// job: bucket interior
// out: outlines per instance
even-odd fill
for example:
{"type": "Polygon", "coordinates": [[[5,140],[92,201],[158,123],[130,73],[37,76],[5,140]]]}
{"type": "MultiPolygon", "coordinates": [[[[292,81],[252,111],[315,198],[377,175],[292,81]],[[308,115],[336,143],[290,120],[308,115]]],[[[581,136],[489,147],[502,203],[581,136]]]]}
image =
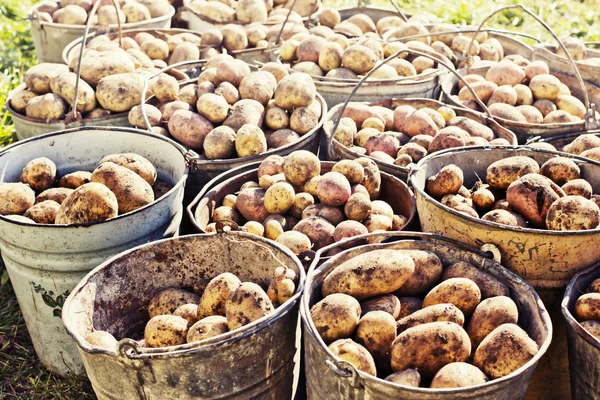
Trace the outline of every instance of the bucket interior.
{"type": "Polygon", "coordinates": [[[150,243],[118,256],[91,272],[76,289],[67,303],[64,312],[67,328],[80,344],[84,342],[83,337],[93,329],[109,331],[118,340],[125,338],[141,340],[148,317],[147,308],[152,298],[164,289],[179,288],[201,294],[212,278],[224,272],[234,273],[242,282],[251,281],[258,284],[266,291],[276,268],[283,264],[297,273],[299,280],[296,290],[301,291],[305,273],[296,258],[265,240],[249,234],[239,233],[187,236],[150,243]]]}
{"type": "Polygon", "coordinates": [[[129,129],[93,128],[89,129],[77,129],[54,133],[18,143],[8,148],[0,154],[0,182],[19,182],[20,174],[27,163],[37,157],[47,157],[57,165],[57,177],[79,170],[93,171],[97,167],[100,160],[106,155],[131,152],[147,158],[156,168],[159,180],[165,181],[173,185],[186,175],[186,164],[181,150],[165,139],[142,131],[129,129]]]}
{"type": "Polygon", "coordinates": [[[565,292],[561,307],[562,309],[562,313],[571,330],[572,329],[583,339],[599,350],[600,350],[600,346],[597,339],[596,339],[582,327],[575,317],[574,314],[575,305],[580,296],[589,292],[588,288],[592,282],[600,277],[600,264],[596,264],[590,268],[576,275],[570,283],[565,292]]]}

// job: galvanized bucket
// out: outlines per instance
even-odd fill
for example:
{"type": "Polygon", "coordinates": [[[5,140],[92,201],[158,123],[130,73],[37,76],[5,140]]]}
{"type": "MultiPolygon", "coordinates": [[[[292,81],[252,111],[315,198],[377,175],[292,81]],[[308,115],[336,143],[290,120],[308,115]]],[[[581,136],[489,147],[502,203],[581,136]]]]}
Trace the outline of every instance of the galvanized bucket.
{"type": "MultiPolygon", "coordinates": [[[[44,3],[40,3],[31,8],[28,13],[28,17],[31,21],[31,30],[37,57],[39,62],[62,63],[62,53],[64,48],[73,41],[83,36],[85,25],[69,25],[45,22],[40,21],[38,14],[38,10],[44,3]]],[[[159,28],[163,29],[171,27],[171,19],[175,13],[175,9],[171,6],[171,11],[166,15],[148,20],[134,23],[123,24],[123,29],[159,28]]],[[[105,32],[117,30],[117,25],[111,25],[109,26],[98,26],[92,29],[105,32]]]]}
{"type": "Polygon", "coordinates": [[[2,182],[18,182],[21,171],[25,164],[34,158],[44,156],[56,162],[60,175],[79,170],[93,170],[104,156],[116,153],[133,152],[145,157],[155,165],[159,179],[176,185],[165,195],[151,204],[130,213],[122,215],[98,224],[77,226],[30,224],[19,222],[0,216],[0,250],[23,314],[37,354],[43,364],[53,372],[62,375],[83,373],[83,367],[75,345],[65,332],[60,318],[65,298],[75,286],[92,268],[117,253],[140,244],[177,234],[182,215],[182,198],[188,171],[184,157],[185,149],[169,139],[152,135],[136,129],[89,127],[57,132],[19,142],[4,149],[0,154],[0,176],[2,182]]]}
{"type": "MultiPolygon", "coordinates": [[[[578,137],[583,133],[578,132],[570,133],[548,137],[543,139],[537,137],[527,143],[530,144],[538,142],[544,142],[552,145],[559,151],[563,151],[564,147],[574,141],[578,137]]],[[[596,136],[600,136],[600,130],[596,130],[592,131],[582,132],[586,134],[591,134],[596,136]]]]}
{"type": "MultiPolygon", "coordinates": [[[[543,45],[536,45],[534,48],[534,60],[542,60],[546,62],[552,71],[559,71],[567,74],[572,73],[572,68],[571,64],[567,58],[559,55],[549,49],[543,45]]],[[[600,51],[591,49],[586,49],[585,55],[583,60],[577,62],[577,67],[583,79],[597,86],[600,86],[600,78],[599,67],[584,63],[586,58],[600,58],[600,51]]]]}
{"type": "Polygon", "coordinates": [[[487,167],[493,162],[512,156],[528,156],[540,163],[558,155],[571,158],[580,166],[582,177],[590,182],[595,191],[600,191],[600,163],[569,154],[523,147],[518,148],[498,147],[494,148],[474,147],[436,153],[421,160],[409,180],[416,193],[417,205],[422,231],[446,236],[475,246],[490,243],[498,247],[501,253],[504,266],[524,278],[535,287],[549,310],[555,327],[555,335],[550,352],[552,356],[544,358],[533,381],[530,399],[567,398],[569,391],[566,343],[560,309],[562,293],[567,283],[574,274],[600,260],[600,248],[597,244],[600,239],[600,229],[566,232],[505,226],[469,217],[441,204],[424,191],[426,179],[436,173],[445,165],[454,164],[465,171],[465,186],[471,187],[479,177],[485,176],[487,167]]]}
{"type": "Polygon", "coordinates": [[[567,287],[561,306],[562,315],[566,321],[567,336],[569,359],[569,366],[571,381],[571,400],[600,400],[600,382],[598,378],[600,374],[600,340],[589,333],[581,326],[571,313],[579,296],[587,292],[588,285],[594,280],[600,277],[599,263],[592,267],[575,275],[567,287]]]}
{"type": "MultiPolygon", "coordinates": [[[[201,232],[205,232],[207,226],[211,221],[211,217],[215,208],[221,204],[225,196],[238,191],[242,184],[248,181],[258,181],[257,173],[260,163],[253,163],[224,173],[205,185],[192,202],[187,207],[187,213],[195,228],[201,232]]],[[[410,227],[415,220],[416,210],[414,195],[407,185],[394,176],[381,171],[382,180],[380,200],[386,201],[392,208],[396,214],[405,216],[407,220],[406,229],[410,227]]],[[[321,162],[321,173],[330,172],[335,162],[321,162]]]]}
{"type": "Polygon", "coordinates": [[[546,309],[535,291],[529,284],[503,267],[480,250],[440,236],[421,233],[403,232],[385,234],[392,242],[357,247],[346,251],[328,259],[321,266],[317,267],[330,247],[323,248],[317,254],[307,274],[307,279],[301,306],[304,337],[304,351],[306,362],[307,392],[310,399],[329,400],[347,399],[358,400],[383,400],[392,399],[415,400],[492,400],[515,400],[522,399],[538,362],[547,350],[551,340],[553,328],[546,309]],[[310,315],[310,308],[321,299],[320,287],[325,277],[335,268],[348,259],[378,249],[417,249],[431,251],[437,254],[445,265],[465,260],[503,282],[510,288],[511,296],[519,310],[519,323],[538,345],[539,350],[533,359],[516,371],[504,377],[473,387],[450,389],[435,389],[411,387],[395,384],[357,370],[350,364],[334,356],[320,337],[310,315]]]}
{"type": "MultiPolygon", "coordinates": [[[[353,159],[365,156],[347,148],[334,139],[333,133],[337,128],[348,104],[360,87],[371,74],[380,67],[377,66],[363,78],[347,97],[342,105],[334,106],[327,115],[323,127],[325,146],[324,150],[329,160],[348,159],[353,159]]],[[[490,127],[498,137],[506,139],[513,145],[517,146],[517,140],[514,133],[497,123],[485,105],[477,96],[468,83],[464,81],[467,87],[487,114],[478,113],[461,107],[451,106],[458,116],[467,116],[490,127]]],[[[393,98],[375,102],[370,104],[387,107],[392,109],[405,104],[409,104],[416,108],[431,107],[438,108],[446,104],[435,100],[419,98],[407,98],[401,99],[393,98]]],[[[373,158],[381,169],[402,179],[407,181],[410,168],[395,165],[373,158]]],[[[427,54],[412,50],[400,50],[400,51],[386,59],[381,65],[403,53],[417,54],[428,58],[435,59],[427,54]]],[[[445,67],[452,74],[457,74],[449,65],[436,59],[439,64],[445,67]]],[[[461,76],[457,75],[457,79],[463,80],[461,76]]]]}
{"type": "Polygon", "coordinates": [[[241,232],[229,232],[212,235],[196,235],[164,240],[144,245],[120,254],[91,271],[77,286],[65,302],[63,320],[67,331],[76,342],[95,392],[100,400],[165,399],[291,399],[299,368],[300,335],[298,309],[305,278],[304,270],[298,259],[289,250],[278,244],[259,237],[241,232]],[[145,311],[152,297],[162,290],[173,287],[194,289],[200,293],[212,278],[223,272],[235,273],[242,281],[252,281],[266,288],[272,278],[274,270],[282,264],[294,270],[299,278],[295,295],[272,313],[239,329],[199,342],[164,348],[146,348],[129,338],[140,339],[148,317],[145,311]],[[116,352],[90,345],[84,338],[93,329],[109,331],[119,340],[116,352]]]}

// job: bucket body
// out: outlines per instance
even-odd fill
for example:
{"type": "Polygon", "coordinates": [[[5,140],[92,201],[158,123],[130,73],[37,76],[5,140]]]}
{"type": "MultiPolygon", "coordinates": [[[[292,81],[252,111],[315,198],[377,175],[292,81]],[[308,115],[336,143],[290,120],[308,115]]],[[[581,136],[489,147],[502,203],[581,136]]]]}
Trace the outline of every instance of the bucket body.
{"type": "MultiPolygon", "coordinates": [[[[366,156],[358,153],[344,146],[336,140],[330,141],[335,123],[339,117],[341,105],[331,108],[323,125],[323,139],[326,144],[325,152],[329,160],[332,149],[338,159],[354,159],[366,156]]],[[[457,116],[466,116],[474,120],[490,127],[499,138],[503,138],[509,141],[513,145],[517,146],[517,139],[514,133],[502,127],[495,121],[484,114],[480,113],[460,107],[450,106],[455,112],[457,116]]],[[[403,105],[410,105],[418,109],[427,107],[436,109],[446,105],[438,100],[419,98],[392,98],[390,99],[382,100],[369,104],[376,106],[382,106],[393,110],[397,107],[403,105]]],[[[410,168],[396,165],[372,158],[381,170],[393,175],[405,181],[408,179],[410,168]]]]}
{"type": "Polygon", "coordinates": [[[175,185],[167,194],[153,203],[135,211],[98,224],[86,226],[45,225],[24,224],[0,217],[0,249],[36,352],[43,364],[53,372],[63,375],[84,372],[75,344],[65,332],[60,318],[64,301],[79,281],[93,268],[111,256],[137,245],[176,234],[182,215],[182,201],[187,169],[183,155],[183,149],[170,140],[131,129],[84,128],[55,133],[17,143],[0,153],[0,174],[5,182],[18,182],[20,173],[25,164],[36,157],[46,156],[56,163],[60,175],[79,170],[93,170],[103,156],[116,153],[134,152],[147,158],[156,166],[159,178],[175,185]]]}
{"type": "Polygon", "coordinates": [[[346,399],[351,400],[385,400],[392,399],[415,400],[515,400],[522,399],[538,362],[548,348],[552,335],[552,327],[548,314],[536,293],[531,286],[474,248],[454,242],[439,236],[408,232],[386,234],[392,242],[356,247],[330,258],[318,268],[314,269],[318,261],[319,253],[309,271],[301,306],[305,350],[307,390],[309,399],[330,400],[346,399]],[[321,299],[321,285],[326,276],[336,267],[348,259],[378,249],[419,249],[433,252],[438,255],[445,266],[460,261],[469,262],[503,282],[511,289],[511,296],[519,308],[520,324],[538,345],[539,351],[532,360],[518,370],[506,376],[475,387],[435,390],[397,385],[356,370],[349,363],[343,363],[330,352],[318,333],[310,316],[310,308],[321,299]]]}
{"type": "MultiPolygon", "coordinates": [[[[31,31],[38,60],[39,63],[47,62],[50,63],[63,63],[62,56],[63,49],[71,42],[83,36],[85,25],[70,25],[42,22],[39,19],[37,11],[41,3],[32,8],[28,14],[31,21],[31,31]]],[[[172,6],[170,13],[166,15],[148,20],[134,23],[123,24],[121,29],[162,28],[169,28],[171,25],[171,18],[175,15],[175,10],[172,6]]],[[[100,29],[105,30],[117,30],[117,25],[112,26],[91,27],[91,31],[100,29]]]]}
{"type": "Polygon", "coordinates": [[[572,279],[567,288],[561,306],[562,314],[566,322],[566,326],[569,360],[569,369],[571,380],[571,400],[600,400],[600,382],[598,378],[600,374],[600,341],[584,329],[573,316],[572,311],[578,298],[583,294],[587,293],[588,286],[596,279],[600,278],[600,263],[578,274],[572,279]]]}
{"type": "Polygon", "coordinates": [[[294,369],[298,370],[300,339],[298,305],[305,278],[304,271],[298,259],[287,249],[266,239],[241,232],[230,232],[211,235],[195,235],[169,239],[147,244],[123,253],[104,263],[86,276],[65,302],[63,317],[66,329],[77,343],[89,377],[99,399],[145,399],[291,399],[294,385],[294,369]],[[272,313],[239,329],[203,341],[165,348],[141,348],[134,339],[141,339],[148,316],[146,310],[153,296],[164,289],[173,287],[186,288],[200,293],[212,278],[224,272],[234,273],[243,281],[253,281],[266,289],[276,268],[282,264],[294,270],[299,278],[295,295],[272,313]],[[109,331],[120,341],[116,352],[92,346],[83,338],[92,328],[92,323],[94,328],[109,331]]]}
{"type": "MultiPolygon", "coordinates": [[[[541,60],[547,63],[551,71],[557,71],[574,76],[573,66],[567,58],[559,55],[548,49],[542,44],[534,46],[534,56],[533,60],[541,60]]],[[[590,58],[600,58],[600,50],[586,49],[584,59],[577,62],[577,68],[578,68],[583,80],[587,81],[597,86],[600,86],[600,74],[598,74],[598,66],[585,63],[585,59],[590,58]]]]}

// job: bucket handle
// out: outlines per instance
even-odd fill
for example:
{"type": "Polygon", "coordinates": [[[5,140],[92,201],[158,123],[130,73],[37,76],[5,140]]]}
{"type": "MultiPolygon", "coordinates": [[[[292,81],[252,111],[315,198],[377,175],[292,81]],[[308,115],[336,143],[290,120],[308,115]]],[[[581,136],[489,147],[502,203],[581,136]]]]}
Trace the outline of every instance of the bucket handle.
{"type": "Polygon", "coordinates": [[[360,376],[358,372],[354,366],[350,363],[341,359],[337,359],[334,361],[328,359],[325,364],[335,373],[341,378],[349,380],[351,388],[358,389],[360,386],[360,376]]]}
{"type": "MultiPolygon", "coordinates": [[[[388,42],[406,41],[426,37],[443,35],[450,34],[455,34],[472,33],[479,32],[474,28],[463,28],[465,29],[451,30],[453,31],[431,32],[419,34],[390,39],[388,42]]],[[[533,40],[539,43],[541,42],[540,39],[528,34],[507,30],[491,28],[487,28],[481,31],[507,35],[513,35],[522,37],[533,40]]]]}
{"type": "Polygon", "coordinates": [[[506,10],[515,9],[519,9],[532,17],[544,27],[558,43],[559,45],[565,53],[567,58],[572,66],[579,84],[583,91],[584,99],[584,103],[587,110],[590,110],[590,105],[589,96],[580,72],[571,56],[562,42],[552,29],[538,16],[533,12],[521,4],[516,4],[502,7],[494,11],[481,22],[475,34],[470,42],[466,52],[468,68],[469,68],[472,62],[472,58],[470,55],[470,51],[474,41],[484,24],[497,14],[506,10]]]}
{"type": "MultiPolygon", "coordinates": [[[[396,3],[395,0],[390,0],[390,2],[397,12],[404,22],[408,22],[408,18],[407,17],[402,11],[396,3]]],[[[360,5],[360,0],[359,3],[360,5]]]]}
{"type": "Polygon", "coordinates": [[[477,95],[469,83],[452,67],[445,62],[434,56],[419,51],[408,49],[401,49],[384,60],[365,75],[351,91],[340,109],[335,123],[330,135],[327,139],[327,151],[330,160],[336,160],[338,157],[335,150],[332,145],[335,134],[338,128],[344,112],[352,97],[358,90],[363,83],[376,71],[383,65],[405,53],[422,56],[436,62],[444,67],[462,81],[473,96],[478,104],[486,113],[489,117],[493,119],[493,116],[488,108],[477,95]]]}
{"type": "Polygon", "coordinates": [[[186,66],[193,65],[197,64],[203,66],[206,62],[206,60],[192,60],[190,61],[185,61],[173,64],[166,67],[160,70],[154,74],[146,77],[144,81],[144,84],[142,92],[141,97],[140,111],[143,119],[146,126],[146,129],[152,132],[152,127],[149,120],[145,110],[146,98],[146,94],[148,90],[150,80],[155,78],[163,73],[170,71],[172,69],[178,68],[182,66],[186,66]]]}
{"type": "Polygon", "coordinates": [[[138,342],[132,339],[128,338],[124,338],[117,342],[117,349],[118,359],[123,363],[127,365],[135,368],[139,368],[143,366],[143,361],[135,358],[142,353],[142,349],[138,342]]]}
{"type": "Polygon", "coordinates": [[[285,26],[287,23],[296,4],[297,0],[293,0],[285,19],[282,24],[281,28],[278,33],[278,34],[274,43],[273,43],[275,46],[279,44],[284,30],[285,26]]]}
{"type": "MultiPolygon", "coordinates": [[[[101,3],[101,1],[97,0],[94,4],[89,14],[85,27],[81,42],[81,46],[78,58],[76,73],[76,78],[74,92],[72,121],[78,120],[77,107],[79,94],[78,91],[81,74],[81,64],[88,36],[92,18],[95,14],[101,3]]],[[[122,47],[122,29],[119,14],[119,9],[116,0],[111,0],[116,10],[118,31],[119,47],[122,47]]],[[[66,120],[66,125],[70,124],[66,120]]]]}

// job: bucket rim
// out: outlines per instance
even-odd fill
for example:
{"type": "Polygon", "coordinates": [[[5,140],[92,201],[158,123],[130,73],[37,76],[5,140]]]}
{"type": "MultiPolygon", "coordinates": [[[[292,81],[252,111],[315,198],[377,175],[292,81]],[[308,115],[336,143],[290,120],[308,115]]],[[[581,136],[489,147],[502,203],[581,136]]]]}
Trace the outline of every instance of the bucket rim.
{"type": "Polygon", "coordinates": [[[561,312],[569,328],[573,330],[577,335],[580,338],[595,348],[600,350],[600,340],[587,331],[577,320],[571,312],[569,304],[574,296],[577,296],[577,291],[576,284],[580,281],[590,280],[596,278],[600,278],[600,262],[599,262],[586,269],[576,274],[570,281],[565,291],[561,304],[561,312]]]}
{"type": "MultiPolygon", "coordinates": [[[[194,210],[210,191],[212,191],[215,187],[220,186],[245,174],[257,172],[261,162],[255,162],[255,163],[244,165],[231,170],[223,172],[208,182],[200,191],[186,208],[189,218],[196,229],[201,233],[207,233],[200,225],[196,218],[194,210]]],[[[409,193],[412,201],[411,215],[407,217],[406,227],[413,223],[417,214],[416,198],[412,190],[406,183],[396,176],[387,172],[380,170],[380,174],[393,181],[399,184],[409,193]]],[[[333,166],[337,161],[320,161],[320,165],[333,166]]]]}
{"type": "MultiPolygon", "coordinates": [[[[552,340],[553,332],[553,326],[548,312],[537,292],[528,282],[493,260],[484,256],[480,250],[467,244],[461,243],[464,248],[460,251],[469,251],[500,267],[509,277],[525,287],[533,295],[537,305],[537,310],[547,330],[547,336],[532,359],[522,366],[508,375],[477,385],[464,388],[434,388],[414,387],[393,383],[356,369],[352,372],[357,374],[361,380],[366,381],[374,380],[379,384],[395,387],[400,387],[415,394],[431,394],[436,393],[447,395],[458,394],[474,388],[481,389],[504,383],[515,378],[524,371],[535,367],[540,359],[547,351],[552,340]]],[[[320,273],[339,258],[353,250],[370,248],[361,254],[375,250],[381,249],[394,244],[394,242],[385,242],[363,245],[347,249],[331,257],[317,267],[316,266],[321,256],[341,242],[336,243],[319,250],[316,255],[311,266],[308,271],[300,307],[300,312],[304,327],[317,343],[320,351],[325,351],[328,358],[343,361],[332,353],[319,334],[310,315],[309,298],[315,275],[320,273]]],[[[427,241],[439,241],[444,242],[451,246],[457,247],[456,241],[436,234],[417,232],[406,231],[402,232],[370,233],[346,239],[342,242],[350,242],[359,238],[367,238],[371,236],[378,236],[399,237],[404,240],[417,238],[427,241]]]]}
{"type": "MultiPolygon", "coordinates": [[[[83,32],[85,29],[85,24],[81,25],[67,24],[61,24],[53,22],[38,21],[37,10],[47,2],[41,2],[36,4],[29,9],[27,14],[29,20],[37,20],[40,26],[58,29],[64,29],[83,32]]],[[[132,29],[138,27],[142,27],[149,24],[170,21],[176,13],[176,9],[169,3],[170,10],[169,13],[161,16],[138,22],[122,24],[123,29],[132,29]]],[[[117,29],[118,25],[116,24],[112,24],[108,25],[97,25],[90,28],[95,31],[101,29],[117,29]]]]}
{"type": "Polygon", "coordinates": [[[559,231],[544,229],[537,229],[526,227],[518,227],[501,224],[476,218],[459,212],[443,204],[428,194],[423,187],[416,182],[415,174],[432,160],[436,158],[444,158],[450,154],[471,152],[490,151],[525,152],[538,153],[574,159],[580,162],[594,165],[600,168],[600,162],[568,153],[524,146],[512,147],[514,146],[471,146],[462,148],[449,149],[434,153],[423,158],[411,172],[409,179],[411,186],[416,192],[417,197],[420,196],[427,202],[458,218],[466,219],[469,223],[482,225],[489,228],[500,229],[509,231],[541,235],[558,236],[568,236],[575,235],[579,236],[600,234],[600,225],[594,229],[581,230],[559,231]]]}
{"type": "Polygon", "coordinates": [[[302,296],[306,279],[306,274],[301,262],[288,248],[276,242],[249,233],[238,231],[232,231],[210,234],[195,234],[168,238],[140,245],[122,252],[108,259],[92,270],[79,282],[66,299],[63,307],[62,320],[67,332],[81,350],[89,354],[101,354],[135,360],[159,359],[181,357],[201,352],[206,352],[232,345],[272,325],[289,312],[298,303],[302,296]],[[294,296],[278,307],[273,312],[235,330],[200,341],[174,346],[155,348],[140,347],[133,339],[125,338],[118,341],[116,351],[112,351],[89,344],[74,328],[71,321],[68,317],[73,300],[87,284],[90,278],[99,273],[121,258],[134,252],[173,241],[194,241],[202,238],[225,237],[228,235],[240,237],[261,243],[261,245],[273,247],[285,254],[289,259],[295,263],[299,271],[298,282],[294,296]]]}
{"type": "MultiPolygon", "coordinates": [[[[18,141],[4,148],[0,149],[0,158],[4,155],[13,151],[17,151],[20,146],[24,146],[36,141],[43,140],[57,136],[74,134],[81,131],[92,131],[96,130],[105,131],[117,131],[129,134],[135,134],[147,136],[153,139],[157,139],[162,140],[176,148],[182,155],[185,163],[186,148],[168,138],[145,131],[133,128],[100,126],[80,126],[82,127],[71,128],[45,134],[18,141]]],[[[95,226],[100,226],[138,214],[152,207],[156,204],[164,202],[169,197],[184,186],[189,174],[189,167],[186,162],[184,172],[180,178],[169,191],[151,203],[132,211],[100,222],[76,224],[34,224],[13,220],[6,216],[0,215],[0,221],[26,227],[35,228],[58,229],[63,229],[85,227],[91,228],[95,226]]]]}

